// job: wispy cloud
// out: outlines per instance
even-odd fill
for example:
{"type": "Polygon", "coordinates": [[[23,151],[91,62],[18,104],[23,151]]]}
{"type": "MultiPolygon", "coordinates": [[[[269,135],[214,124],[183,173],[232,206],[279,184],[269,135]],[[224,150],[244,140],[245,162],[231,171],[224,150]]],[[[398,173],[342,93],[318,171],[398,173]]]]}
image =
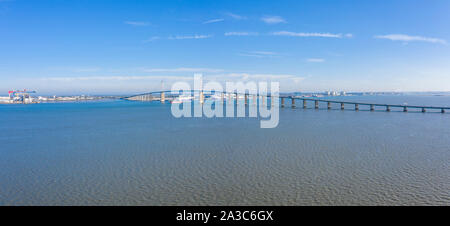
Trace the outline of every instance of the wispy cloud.
{"type": "Polygon", "coordinates": [[[275,32],[271,33],[271,35],[280,36],[300,37],[314,37],[333,38],[341,38],[345,37],[350,38],[354,36],[351,34],[342,34],[324,33],[307,33],[299,32],[281,31],[277,31],[279,32],[275,32]]]}
{"type": "Polygon", "coordinates": [[[101,70],[101,68],[99,67],[50,67],[47,69],[57,71],[67,71],[79,73],[88,72],[97,72],[101,70]]]}
{"type": "Polygon", "coordinates": [[[443,44],[446,45],[448,44],[446,40],[437,38],[424,37],[420,36],[413,36],[402,34],[390,34],[386,35],[378,35],[373,38],[382,39],[386,39],[394,41],[401,41],[405,42],[418,41],[433,43],[443,44]]]}
{"type": "Polygon", "coordinates": [[[267,24],[271,24],[286,23],[286,22],[282,17],[278,16],[265,16],[260,19],[267,24]]]}
{"type": "Polygon", "coordinates": [[[225,20],[223,19],[211,19],[213,20],[209,20],[202,23],[204,24],[208,24],[213,23],[222,22],[225,20]]]}
{"type": "Polygon", "coordinates": [[[143,41],[145,43],[152,42],[160,39],[160,37],[156,36],[152,36],[154,37],[150,37],[150,38],[143,41]]]}
{"type": "Polygon", "coordinates": [[[151,23],[140,21],[126,21],[123,23],[133,26],[149,26],[150,24],[151,23]]]}
{"type": "Polygon", "coordinates": [[[161,68],[145,69],[147,68],[142,69],[142,71],[147,72],[193,72],[196,73],[194,72],[216,73],[225,71],[223,69],[205,68],[186,68],[182,67],[184,68],[161,68]]]}
{"type": "Polygon", "coordinates": [[[248,19],[244,16],[243,16],[231,13],[226,13],[224,14],[236,20],[239,20],[248,19]]]}
{"type": "Polygon", "coordinates": [[[191,80],[194,78],[191,76],[85,76],[83,77],[49,77],[41,78],[41,80],[46,81],[58,81],[63,82],[84,81],[119,81],[140,80],[191,80]]]}
{"type": "Polygon", "coordinates": [[[295,83],[297,83],[304,80],[306,78],[304,77],[298,76],[290,74],[261,74],[255,73],[257,74],[247,73],[229,73],[229,74],[224,75],[235,79],[246,80],[250,80],[248,79],[257,80],[267,80],[288,81],[292,81],[295,83]]]}
{"type": "Polygon", "coordinates": [[[171,36],[167,39],[174,40],[192,39],[205,39],[210,38],[213,36],[211,35],[186,35],[182,36],[178,35],[179,36],[171,36]]]}
{"type": "Polygon", "coordinates": [[[227,32],[223,34],[226,36],[256,36],[259,34],[256,32],[227,32]]]}
{"type": "Polygon", "coordinates": [[[249,52],[245,52],[237,54],[241,56],[254,57],[261,58],[274,57],[278,57],[279,55],[279,54],[275,52],[263,51],[251,51],[249,52]]]}
{"type": "Polygon", "coordinates": [[[319,58],[311,58],[307,59],[307,62],[316,63],[320,63],[325,62],[325,59],[319,58]]]}

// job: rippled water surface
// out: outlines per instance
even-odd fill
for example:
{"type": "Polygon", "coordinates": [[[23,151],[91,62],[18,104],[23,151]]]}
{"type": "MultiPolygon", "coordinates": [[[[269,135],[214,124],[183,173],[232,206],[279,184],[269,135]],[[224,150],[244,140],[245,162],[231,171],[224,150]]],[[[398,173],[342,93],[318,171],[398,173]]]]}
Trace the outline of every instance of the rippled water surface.
{"type": "MultiPolygon", "coordinates": [[[[0,205],[450,205],[450,114],[409,112],[385,112],[381,110],[370,112],[361,107],[361,111],[345,110],[325,110],[326,106],[321,106],[321,110],[284,108],[280,110],[280,123],[276,129],[259,129],[259,118],[173,118],[168,104],[115,101],[84,103],[62,103],[27,105],[0,105],[0,205]]],[[[450,97],[358,97],[357,99],[372,102],[402,104],[407,103],[446,106],[450,105],[450,97]]]]}

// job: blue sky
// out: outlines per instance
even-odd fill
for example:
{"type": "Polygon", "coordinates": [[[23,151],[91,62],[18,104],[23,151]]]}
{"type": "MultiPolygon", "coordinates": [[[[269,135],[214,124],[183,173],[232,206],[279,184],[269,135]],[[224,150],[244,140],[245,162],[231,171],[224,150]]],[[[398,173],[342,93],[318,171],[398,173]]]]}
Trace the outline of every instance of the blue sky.
{"type": "Polygon", "coordinates": [[[450,91],[450,0],[349,0],[271,1],[267,0],[225,1],[141,1],[133,0],[121,1],[99,0],[0,0],[0,95],[6,94],[9,89],[35,89],[41,94],[66,94],[135,93],[161,89],[161,81],[168,87],[173,81],[188,80],[196,73],[203,73],[205,80],[212,80],[221,82],[241,80],[246,81],[267,80],[280,82],[282,91],[322,91],[329,90],[362,91],[450,91]]]}

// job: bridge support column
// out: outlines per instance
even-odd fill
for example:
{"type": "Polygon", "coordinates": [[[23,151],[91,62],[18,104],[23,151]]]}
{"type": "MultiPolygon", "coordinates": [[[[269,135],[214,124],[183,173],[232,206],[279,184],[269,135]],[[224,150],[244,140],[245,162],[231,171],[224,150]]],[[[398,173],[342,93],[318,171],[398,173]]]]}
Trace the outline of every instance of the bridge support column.
{"type": "Polygon", "coordinates": [[[204,102],[204,94],[202,90],[199,95],[199,101],[202,105],[204,102]]]}
{"type": "Polygon", "coordinates": [[[245,94],[245,105],[248,105],[248,94],[245,94]]]}
{"type": "Polygon", "coordinates": [[[223,104],[224,101],[224,93],[221,93],[221,100],[223,104]]]}
{"type": "Polygon", "coordinates": [[[390,106],[386,106],[386,111],[389,112],[390,112],[390,106]]]}
{"type": "Polygon", "coordinates": [[[291,98],[292,104],[292,108],[295,108],[295,99],[293,98],[291,98]]]}
{"type": "Polygon", "coordinates": [[[403,107],[403,112],[408,112],[408,111],[407,107],[403,107]]]}
{"type": "Polygon", "coordinates": [[[370,106],[370,111],[374,111],[375,109],[374,105],[372,103],[370,106]]]}
{"type": "Polygon", "coordinates": [[[355,111],[359,111],[359,104],[355,104],[355,111]]]}
{"type": "Polygon", "coordinates": [[[327,106],[328,110],[331,110],[331,102],[327,102],[327,106]]]}
{"type": "Polygon", "coordinates": [[[344,103],[341,103],[341,110],[342,110],[346,109],[344,107],[344,103]]]}
{"type": "Polygon", "coordinates": [[[285,101],[283,97],[281,97],[281,107],[284,108],[285,106],[284,100],[285,101]]]}
{"type": "Polygon", "coordinates": [[[238,105],[239,96],[237,92],[235,94],[235,105],[238,105]]]}
{"type": "Polygon", "coordinates": [[[445,113],[445,109],[441,109],[441,113],[445,113]]]}
{"type": "Polygon", "coordinates": [[[307,107],[307,101],[305,100],[303,100],[303,108],[306,109],[307,107]]]}
{"type": "Polygon", "coordinates": [[[319,103],[316,99],[315,104],[315,109],[318,109],[319,107],[319,103]]]}
{"type": "Polygon", "coordinates": [[[422,112],[425,113],[426,111],[426,109],[424,108],[422,108],[422,112]]]}
{"type": "Polygon", "coordinates": [[[161,103],[165,103],[165,99],[166,101],[165,96],[165,92],[161,92],[160,97],[160,99],[161,103]]]}

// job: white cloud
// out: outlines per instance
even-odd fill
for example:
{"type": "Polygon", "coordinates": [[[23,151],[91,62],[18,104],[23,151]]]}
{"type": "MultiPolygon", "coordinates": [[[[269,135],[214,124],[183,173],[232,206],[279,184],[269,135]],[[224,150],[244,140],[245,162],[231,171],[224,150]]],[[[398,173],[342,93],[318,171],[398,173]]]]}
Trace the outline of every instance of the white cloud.
{"type": "MultiPolygon", "coordinates": [[[[166,76],[156,75],[154,76],[89,76],[67,77],[48,77],[40,78],[39,80],[47,82],[67,82],[100,81],[104,82],[111,81],[111,82],[148,80],[148,81],[159,82],[162,80],[167,81],[186,81],[193,80],[194,76],[166,76]]],[[[306,78],[298,76],[289,74],[279,74],[241,73],[230,73],[226,74],[220,74],[205,76],[205,79],[209,80],[222,81],[224,82],[232,80],[268,80],[285,81],[298,83],[306,78]]]]}
{"type": "Polygon", "coordinates": [[[161,79],[168,80],[191,80],[194,78],[191,76],[86,76],[84,77],[49,77],[41,78],[41,80],[48,81],[73,82],[71,81],[119,81],[140,80],[163,80],[161,79]]]}
{"type": "Polygon", "coordinates": [[[256,32],[227,32],[223,34],[226,36],[256,36],[259,34],[256,32]]]}
{"type": "Polygon", "coordinates": [[[145,43],[152,42],[160,39],[160,37],[156,36],[152,36],[154,37],[150,37],[149,39],[142,41],[145,43]]]}
{"type": "Polygon", "coordinates": [[[318,63],[326,62],[325,61],[325,59],[319,58],[311,58],[307,59],[307,62],[318,63]]]}
{"type": "Polygon", "coordinates": [[[247,73],[230,73],[225,75],[226,76],[238,79],[247,80],[251,79],[256,80],[284,80],[293,81],[297,83],[304,80],[305,78],[306,77],[295,76],[297,75],[285,74],[263,74],[255,73],[257,74],[247,73]]]}
{"type": "Polygon", "coordinates": [[[387,35],[378,35],[373,38],[382,39],[386,39],[394,41],[400,41],[407,42],[416,41],[420,41],[434,43],[442,44],[447,45],[447,41],[443,39],[426,37],[418,36],[413,36],[402,34],[391,34],[387,35]]]}
{"type": "Polygon", "coordinates": [[[204,24],[208,24],[213,23],[222,22],[225,20],[223,19],[211,19],[213,20],[209,20],[202,23],[204,24]]]}
{"type": "Polygon", "coordinates": [[[278,57],[279,55],[278,53],[266,51],[251,51],[249,52],[239,53],[238,55],[242,56],[255,57],[259,58],[270,57],[278,57]]]}
{"type": "Polygon", "coordinates": [[[188,35],[184,36],[171,36],[167,39],[174,40],[192,39],[203,39],[210,38],[213,36],[211,35],[188,35]]]}
{"type": "Polygon", "coordinates": [[[352,34],[348,34],[342,35],[343,34],[324,33],[307,33],[299,32],[301,33],[286,31],[280,31],[271,33],[273,35],[278,36],[282,36],[301,37],[315,37],[334,38],[343,38],[344,36],[347,37],[352,37],[352,34]]]}
{"type": "Polygon", "coordinates": [[[64,71],[77,72],[75,73],[81,72],[79,73],[86,72],[97,72],[101,70],[103,70],[99,67],[50,67],[47,69],[51,70],[60,71],[64,71]]]}
{"type": "Polygon", "coordinates": [[[261,18],[262,21],[268,24],[275,24],[282,23],[286,23],[286,22],[282,17],[278,16],[266,16],[261,18]]]}
{"type": "Polygon", "coordinates": [[[246,17],[239,15],[231,13],[226,13],[226,15],[236,20],[241,20],[246,19],[246,17]]]}
{"type": "Polygon", "coordinates": [[[142,69],[142,71],[147,72],[191,72],[195,73],[197,72],[214,73],[222,72],[225,70],[221,69],[205,68],[174,68],[170,69],[157,68],[153,69],[142,69]]]}
{"type": "Polygon", "coordinates": [[[304,77],[294,77],[290,79],[294,80],[292,81],[297,84],[301,82],[307,78],[304,77]]]}
{"type": "Polygon", "coordinates": [[[123,23],[133,26],[149,26],[150,24],[151,23],[140,21],[126,21],[123,23]]]}

